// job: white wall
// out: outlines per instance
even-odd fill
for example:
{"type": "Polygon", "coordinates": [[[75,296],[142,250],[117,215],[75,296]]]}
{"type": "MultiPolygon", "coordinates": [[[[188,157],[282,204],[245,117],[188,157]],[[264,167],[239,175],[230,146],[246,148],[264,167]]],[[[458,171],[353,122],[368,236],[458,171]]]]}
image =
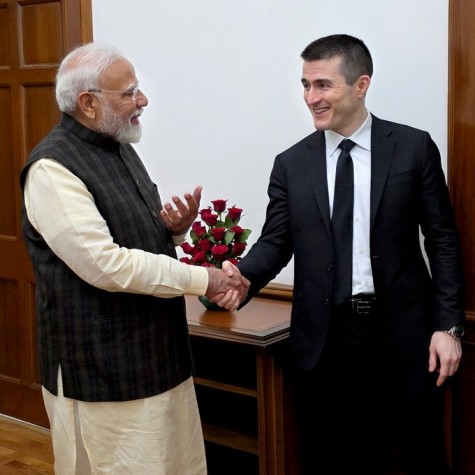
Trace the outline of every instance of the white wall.
{"type": "MultiPolygon", "coordinates": [[[[313,131],[312,120],[302,99],[300,53],[306,45],[318,37],[335,33],[347,33],[362,38],[372,52],[375,70],[367,102],[369,110],[378,116],[428,130],[440,148],[445,165],[447,148],[448,0],[331,0],[136,0],[93,0],[94,41],[114,43],[135,65],[141,88],[150,101],[142,120],[144,128],[143,140],[136,147],[159,188],[163,201],[168,201],[172,195],[191,191],[198,183],[204,186],[202,206],[208,206],[211,199],[229,199],[228,203],[245,209],[242,225],[252,229],[251,244],[257,239],[264,220],[268,179],[275,155],[313,131]]],[[[291,264],[277,277],[276,282],[292,284],[293,270],[291,264]]]]}

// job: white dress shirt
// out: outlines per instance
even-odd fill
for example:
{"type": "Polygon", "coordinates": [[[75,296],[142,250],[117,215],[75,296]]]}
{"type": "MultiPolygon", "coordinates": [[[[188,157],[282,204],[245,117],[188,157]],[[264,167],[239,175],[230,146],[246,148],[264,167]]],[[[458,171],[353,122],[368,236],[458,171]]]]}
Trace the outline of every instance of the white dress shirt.
{"type": "Polygon", "coordinates": [[[337,160],[341,151],[338,146],[343,139],[347,138],[352,140],[355,144],[350,153],[352,157],[354,170],[354,192],[353,225],[352,294],[367,293],[374,293],[374,289],[370,255],[370,202],[371,180],[371,133],[372,117],[369,112],[364,122],[356,132],[348,138],[330,130],[325,130],[327,176],[330,211],[332,215],[337,160]]]}

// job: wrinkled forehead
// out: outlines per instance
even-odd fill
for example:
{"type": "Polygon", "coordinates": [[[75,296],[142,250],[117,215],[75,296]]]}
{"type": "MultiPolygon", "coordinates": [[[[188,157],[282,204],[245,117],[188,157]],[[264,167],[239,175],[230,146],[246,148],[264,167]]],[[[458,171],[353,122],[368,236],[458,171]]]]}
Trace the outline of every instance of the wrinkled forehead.
{"type": "Polygon", "coordinates": [[[105,89],[114,90],[125,90],[133,86],[139,85],[136,77],[135,70],[132,64],[124,58],[113,63],[100,74],[99,79],[100,87],[105,89]]]}

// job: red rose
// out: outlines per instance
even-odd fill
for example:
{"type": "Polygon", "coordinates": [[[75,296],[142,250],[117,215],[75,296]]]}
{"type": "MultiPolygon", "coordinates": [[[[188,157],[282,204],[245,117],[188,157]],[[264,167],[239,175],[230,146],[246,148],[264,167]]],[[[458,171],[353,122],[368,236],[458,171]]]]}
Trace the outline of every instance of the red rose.
{"type": "Polygon", "coordinates": [[[211,201],[213,205],[215,211],[219,213],[223,212],[225,209],[227,200],[217,199],[219,200],[213,200],[211,201]]]}
{"type": "Polygon", "coordinates": [[[231,226],[230,230],[235,233],[235,237],[237,238],[242,234],[243,230],[244,229],[237,225],[232,227],[231,226]]]}
{"type": "Polygon", "coordinates": [[[206,228],[203,226],[202,226],[200,221],[195,221],[192,225],[192,229],[196,235],[200,238],[202,235],[206,234],[206,228]]]}
{"type": "Polygon", "coordinates": [[[232,207],[233,208],[228,208],[228,214],[231,219],[233,222],[240,218],[242,213],[243,209],[232,207]]]}
{"type": "Polygon", "coordinates": [[[203,214],[202,217],[203,221],[209,226],[213,226],[216,225],[218,219],[218,215],[217,214],[209,213],[207,214],[203,214]]]}
{"type": "Polygon", "coordinates": [[[206,221],[206,217],[212,214],[211,206],[206,208],[202,209],[199,213],[203,221],[206,221]]]}
{"type": "Polygon", "coordinates": [[[212,242],[208,239],[201,239],[196,245],[200,250],[206,252],[211,250],[212,246],[212,242]]]}
{"type": "Polygon", "coordinates": [[[216,241],[220,241],[224,239],[225,231],[226,233],[226,228],[220,227],[215,228],[211,229],[211,235],[216,241]]]}
{"type": "Polygon", "coordinates": [[[185,242],[181,244],[181,246],[182,250],[187,254],[193,255],[194,247],[189,244],[190,243],[185,242]]]}
{"type": "Polygon", "coordinates": [[[192,260],[188,257],[183,257],[179,259],[179,261],[184,263],[187,264],[191,264],[192,262],[192,260]]]}
{"type": "Polygon", "coordinates": [[[206,260],[206,255],[204,251],[198,251],[192,258],[192,262],[196,264],[199,264],[206,260]]]}
{"type": "Polygon", "coordinates": [[[237,256],[241,255],[244,251],[246,247],[246,243],[242,243],[238,242],[233,245],[232,252],[233,256],[237,256]]]}
{"type": "Polygon", "coordinates": [[[228,252],[228,246],[223,244],[219,244],[221,245],[215,245],[212,249],[212,256],[217,260],[223,260],[228,252]]]}
{"type": "Polygon", "coordinates": [[[228,261],[235,265],[239,264],[238,263],[238,260],[235,258],[229,258],[225,260],[228,261]]]}
{"type": "Polygon", "coordinates": [[[191,255],[193,256],[197,254],[198,252],[202,252],[201,251],[197,246],[195,246],[192,251],[192,254],[191,255]]]}
{"type": "Polygon", "coordinates": [[[208,208],[204,208],[199,211],[200,216],[202,217],[204,215],[209,214],[213,211],[211,211],[211,207],[206,207],[208,208]]]}

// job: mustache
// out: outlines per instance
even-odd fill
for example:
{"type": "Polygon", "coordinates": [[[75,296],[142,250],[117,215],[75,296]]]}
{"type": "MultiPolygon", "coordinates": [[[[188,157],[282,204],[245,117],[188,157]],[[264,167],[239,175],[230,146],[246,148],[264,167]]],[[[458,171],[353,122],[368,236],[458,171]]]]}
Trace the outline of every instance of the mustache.
{"type": "Polygon", "coordinates": [[[138,108],[135,112],[135,113],[130,116],[130,118],[135,117],[140,117],[142,114],[144,110],[144,108],[142,107],[140,108],[138,108]]]}

